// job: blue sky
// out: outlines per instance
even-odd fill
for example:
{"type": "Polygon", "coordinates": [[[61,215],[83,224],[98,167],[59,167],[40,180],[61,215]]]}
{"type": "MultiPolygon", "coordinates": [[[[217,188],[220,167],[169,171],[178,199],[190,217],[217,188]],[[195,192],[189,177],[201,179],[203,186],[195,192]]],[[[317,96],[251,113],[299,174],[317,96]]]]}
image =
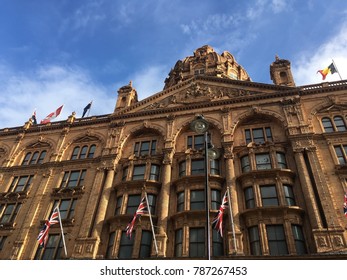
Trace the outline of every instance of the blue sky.
{"type": "MultiPolygon", "coordinates": [[[[79,118],[85,106],[93,99],[90,115],[99,115],[113,113],[118,89],[132,81],[141,100],[162,90],[165,78],[177,61],[193,54],[194,50],[204,45],[211,45],[219,54],[226,50],[233,54],[255,82],[270,83],[269,65],[273,62],[276,54],[291,61],[295,81],[297,86],[322,82],[317,70],[328,66],[334,60],[343,79],[347,79],[347,2],[340,0],[251,0],[247,1],[225,0],[212,1],[192,0],[145,0],[72,0],[0,0],[0,128],[22,126],[36,109],[38,122],[64,103],[63,113],[55,120],[63,120],[75,110],[79,118]]],[[[327,81],[341,80],[337,74],[327,76],[327,81]]]]}

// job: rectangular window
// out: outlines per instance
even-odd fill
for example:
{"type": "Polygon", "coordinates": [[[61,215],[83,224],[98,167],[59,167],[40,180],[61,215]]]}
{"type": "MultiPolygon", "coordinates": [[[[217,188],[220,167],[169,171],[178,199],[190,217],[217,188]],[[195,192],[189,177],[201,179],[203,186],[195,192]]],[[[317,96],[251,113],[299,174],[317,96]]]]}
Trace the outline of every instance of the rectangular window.
{"type": "Polygon", "coordinates": [[[177,193],[177,212],[185,211],[184,210],[184,203],[185,197],[184,192],[181,192],[177,193]]]}
{"type": "Polygon", "coordinates": [[[30,188],[30,186],[32,182],[34,176],[32,175],[26,175],[28,176],[23,176],[17,177],[19,176],[14,177],[14,178],[11,184],[9,192],[20,192],[25,191],[30,188]]]}
{"type": "Polygon", "coordinates": [[[255,207],[255,202],[254,198],[253,187],[248,187],[244,189],[245,200],[246,208],[249,209],[251,209],[255,207]]]}
{"type": "Polygon", "coordinates": [[[141,200],[141,196],[139,195],[129,195],[128,197],[128,201],[126,210],[126,214],[135,214],[136,211],[139,205],[141,200]]]}
{"type": "Polygon", "coordinates": [[[288,250],[284,231],[283,225],[267,225],[266,227],[268,243],[271,257],[272,256],[286,255],[288,254],[288,250]]]}
{"type": "Polygon", "coordinates": [[[248,156],[243,156],[241,159],[241,165],[242,171],[243,173],[251,171],[250,170],[250,165],[249,156],[247,155],[248,156]]]}
{"type": "Polygon", "coordinates": [[[60,234],[49,234],[48,240],[46,245],[43,249],[43,247],[39,247],[36,253],[35,258],[35,259],[50,260],[55,260],[60,259],[62,258],[63,248],[63,244],[62,239],[60,234]]]}
{"type": "Polygon", "coordinates": [[[151,164],[150,175],[149,181],[150,180],[155,181],[159,181],[160,167],[159,165],[151,164]]]}
{"type": "Polygon", "coordinates": [[[260,240],[258,226],[254,226],[249,228],[248,227],[248,232],[250,244],[250,250],[251,255],[255,255],[257,256],[262,255],[260,240]]]}
{"type": "Polygon", "coordinates": [[[211,192],[211,210],[219,210],[219,209],[221,205],[221,194],[220,190],[218,190],[212,189],[211,192]]]}
{"type": "Polygon", "coordinates": [[[0,251],[3,249],[7,238],[7,236],[0,236],[0,251]]]}
{"type": "Polygon", "coordinates": [[[255,155],[256,159],[256,166],[257,170],[262,170],[271,169],[271,165],[270,154],[266,153],[264,154],[257,154],[255,155]]]}
{"type": "Polygon", "coordinates": [[[128,166],[127,166],[123,168],[122,177],[122,181],[126,181],[127,180],[128,172],[128,168],[129,170],[128,166]]]}
{"type": "Polygon", "coordinates": [[[265,186],[260,186],[261,197],[262,201],[262,206],[279,206],[277,194],[276,187],[275,185],[267,185],[265,186]]]}
{"type": "Polygon", "coordinates": [[[135,234],[133,231],[133,236],[130,240],[127,236],[126,233],[126,231],[122,231],[122,233],[119,248],[118,258],[121,259],[131,259],[132,255],[133,245],[135,238],[135,234]]]}
{"type": "Polygon", "coordinates": [[[205,191],[203,190],[196,190],[190,192],[190,210],[204,210],[205,208],[205,191]]]}
{"type": "Polygon", "coordinates": [[[112,257],[113,249],[115,238],[115,232],[111,232],[109,235],[109,238],[107,247],[105,257],[107,259],[111,259],[112,257]]]}
{"type": "Polygon", "coordinates": [[[146,165],[135,165],[133,171],[132,180],[144,180],[146,165]]]}
{"type": "Polygon", "coordinates": [[[144,141],[136,142],[134,148],[134,152],[135,156],[139,156],[154,155],[156,154],[156,140],[147,140],[149,141],[144,141]]]}
{"type": "Polygon", "coordinates": [[[5,205],[7,206],[1,205],[0,206],[0,224],[7,223],[13,223],[20,209],[22,204],[20,203],[12,203],[10,204],[5,205]],[[3,211],[1,210],[3,209],[3,211]],[[2,214],[1,212],[2,211],[2,214]]]}
{"type": "Polygon", "coordinates": [[[195,159],[191,161],[191,175],[204,174],[205,172],[205,163],[204,159],[195,159]]]}
{"type": "Polygon", "coordinates": [[[220,175],[219,160],[215,159],[214,160],[210,160],[210,174],[213,175],[220,175]]]}
{"type": "Polygon", "coordinates": [[[179,164],[179,177],[182,177],[186,175],[186,161],[181,161],[179,164]]]}
{"type": "MultiPolygon", "coordinates": [[[[205,135],[203,134],[199,134],[201,135],[192,135],[187,137],[187,149],[191,148],[191,149],[195,150],[199,150],[204,149],[204,145],[205,141],[204,142],[205,135]]],[[[208,143],[210,143],[210,135],[208,135],[207,140],[208,143]]]]}
{"type": "Polygon", "coordinates": [[[140,246],[140,250],[139,257],[142,258],[149,258],[151,254],[152,238],[152,231],[142,230],[141,242],[140,246]]]}
{"type": "Polygon", "coordinates": [[[179,229],[175,231],[175,257],[182,257],[183,240],[183,230],[181,229],[179,229]]]}
{"type": "Polygon", "coordinates": [[[288,185],[283,185],[284,191],[284,193],[286,205],[291,206],[295,206],[296,204],[293,190],[292,186],[288,185]]]}
{"type": "Polygon", "coordinates": [[[339,146],[334,146],[335,152],[339,162],[339,164],[343,165],[347,163],[347,156],[346,158],[347,150],[347,145],[337,145],[339,146]]]}
{"type": "Polygon", "coordinates": [[[121,213],[121,208],[122,204],[123,196],[119,196],[119,198],[118,196],[116,202],[115,215],[120,215],[121,213]]]}
{"type": "Polygon", "coordinates": [[[306,254],[307,252],[304,236],[303,231],[301,226],[297,225],[292,225],[292,230],[295,243],[296,251],[297,254],[300,255],[306,254]]]}
{"type": "Polygon", "coordinates": [[[278,152],[276,153],[277,161],[279,168],[283,169],[287,169],[287,165],[285,155],[286,154],[278,152]]]}
{"type": "Polygon", "coordinates": [[[156,205],[156,196],[152,194],[147,194],[148,203],[150,208],[151,214],[151,215],[155,215],[156,205]]]}
{"type": "Polygon", "coordinates": [[[86,174],[86,170],[78,170],[74,171],[66,171],[64,174],[63,179],[61,183],[60,188],[64,188],[67,187],[71,188],[83,186],[84,182],[84,179],[86,174]]]}
{"type": "Polygon", "coordinates": [[[203,257],[205,254],[205,229],[203,228],[190,228],[189,235],[189,256],[192,257],[203,257]]]}
{"type": "Polygon", "coordinates": [[[271,130],[271,128],[269,127],[263,127],[259,128],[245,129],[245,136],[246,144],[248,144],[251,142],[253,142],[257,144],[262,144],[266,142],[267,141],[273,141],[271,130]]]}
{"type": "MultiPolygon", "coordinates": [[[[70,219],[74,218],[74,214],[77,201],[77,199],[64,199],[60,200],[56,200],[52,209],[52,213],[56,206],[60,206],[59,207],[60,216],[62,220],[66,219],[70,219]]],[[[50,216],[52,214],[51,212],[50,216]]]]}
{"type": "Polygon", "coordinates": [[[212,253],[214,257],[221,256],[225,255],[224,254],[223,243],[223,239],[220,235],[217,230],[213,229],[212,232],[212,245],[213,251],[212,253]]]}

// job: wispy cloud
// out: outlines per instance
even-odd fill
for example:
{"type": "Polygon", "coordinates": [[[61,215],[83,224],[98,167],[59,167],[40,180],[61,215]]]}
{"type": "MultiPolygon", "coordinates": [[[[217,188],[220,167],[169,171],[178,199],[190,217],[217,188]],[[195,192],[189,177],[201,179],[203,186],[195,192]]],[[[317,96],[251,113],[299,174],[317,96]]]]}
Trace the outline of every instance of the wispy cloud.
{"type": "Polygon", "coordinates": [[[95,83],[88,74],[80,68],[75,66],[70,67],[58,65],[45,65],[33,70],[30,74],[17,72],[10,68],[5,64],[0,64],[0,77],[1,89],[0,105],[2,109],[0,112],[0,128],[11,126],[21,126],[29,119],[34,109],[36,109],[38,121],[42,119],[61,105],[64,104],[64,109],[59,119],[66,119],[74,110],[79,118],[83,109],[86,104],[93,100],[93,106],[91,114],[96,115],[111,113],[114,107],[116,96],[112,96],[108,95],[107,89],[95,83]]]}
{"type": "MultiPolygon", "coordinates": [[[[330,38],[323,44],[316,47],[315,52],[306,53],[300,54],[298,59],[294,60],[296,61],[293,66],[293,73],[297,85],[301,85],[314,83],[318,83],[322,82],[322,76],[316,71],[326,67],[334,60],[339,71],[343,79],[347,79],[347,20],[341,27],[339,33],[334,35],[330,38]]],[[[329,74],[326,79],[326,81],[334,81],[340,79],[337,73],[332,75],[329,74]]]]}

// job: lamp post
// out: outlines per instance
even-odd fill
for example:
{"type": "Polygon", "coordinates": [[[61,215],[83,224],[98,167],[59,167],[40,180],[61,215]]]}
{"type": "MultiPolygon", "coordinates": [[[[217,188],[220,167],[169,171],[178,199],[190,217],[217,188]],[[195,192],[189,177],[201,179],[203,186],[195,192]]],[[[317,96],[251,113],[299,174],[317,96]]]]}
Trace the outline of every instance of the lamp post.
{"type": "Polygon", "coordinates": [[[205,166],[204,170],[205,174],[205,200],[206,222],[206,235],[205,233],[206,256],[209,261],[211,258],[211,239],[209,207],[210,195],[209,189],[208,170],[208,162],[209,158],[216,159],[220,156],[218,150],[214,149],[212,145],[209,149],[208,134],[209,124],[202,115],[198,115],[191,123],[190,126],[191,130],[199,134],[204,134],[204,160],[205,166]]]}

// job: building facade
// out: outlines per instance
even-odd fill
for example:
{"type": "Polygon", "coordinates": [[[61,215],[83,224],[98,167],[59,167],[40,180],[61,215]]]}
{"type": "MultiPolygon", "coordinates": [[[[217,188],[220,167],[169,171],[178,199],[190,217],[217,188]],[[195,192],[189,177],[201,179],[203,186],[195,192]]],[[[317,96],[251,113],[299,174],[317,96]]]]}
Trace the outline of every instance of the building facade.
{"type": "Polygon", "coordinates": [[[347,185],[347,81],[329,82],[304,86],[296,86],[292,75],[289,61],[277,57],[270,67],[271,84],[253,82],[245,70],[228,51],[218,54],[209,46],[203,46],[183,60],[179,60],[169,73],[163,91],[138,102],[136,90],[131,83],[119,89],[114,112],[106,115],[78,118],[72,113],[67,120],[36,125],[30,120],[21,127],[0,128],[0,259],[93,259],[206,258],[206,244],[210,244],[211,258],[249,259],[266,258],[345,258],[347,251],[347,220],[343,211],[344,196],[347,185]],[[38,234],[56,206],[59,206],[67,253],[64,252],[62,234],[59,223],[50,228],[47,245],[41,249],[37,240],[38,234]],[[207,142],[219,151],[219,157],[209,160],[205,168],[205,135],[192,132],[191,123],[200,115],[209,123],[207,142]],[[230,203],[223,216],[223,238],[210,224],[210,241],[206,240],[207,212],[211,222],[216,215],[227,189],[229,193],[230,203]],[[144,214],[136,220],[131,240],[126,236],[126,227],[146,193],[151,214],[144,214]],[[205,206],[206,178],[208,183],[208,213],[205,206]],[[150,217],[155,233],[153,237],[150,217]]]}

